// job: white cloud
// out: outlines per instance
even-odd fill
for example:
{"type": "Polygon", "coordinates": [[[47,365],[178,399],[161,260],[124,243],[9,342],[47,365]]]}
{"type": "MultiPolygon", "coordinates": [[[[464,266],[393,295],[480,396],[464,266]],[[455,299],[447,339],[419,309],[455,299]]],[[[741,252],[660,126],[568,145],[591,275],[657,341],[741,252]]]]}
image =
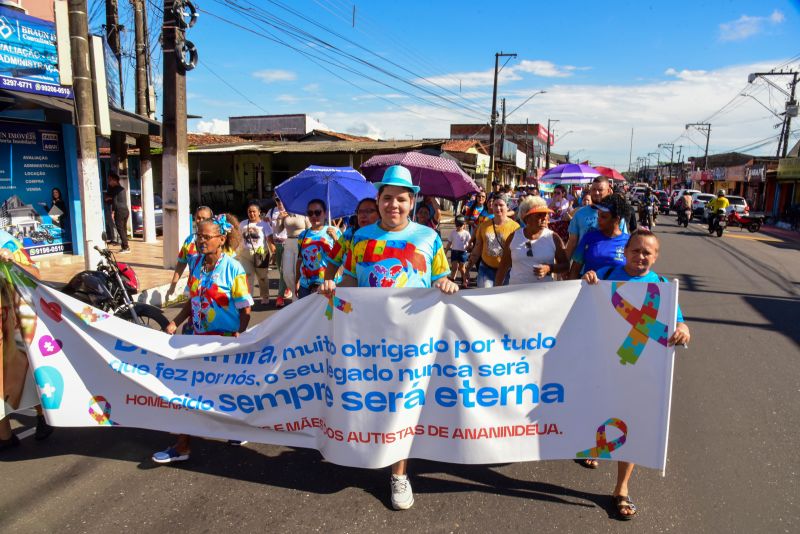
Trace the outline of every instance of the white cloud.
{"type": "Polygon", "coordinates": [[[293,95],[287,94],[281,94],[276,97],[275,100],[286,103],[291,104],[293,104],[299,101],[299,98],[293,95]]]}
{"type": "Polygon", "coordinates": [[[306,85],[301,89],[306,92],[315,93],[319,91],[321,86],[317,83],[311,83],[306,85]]]}
{"type": "Polygon", "coordinates": [[[208,121],[201,120],[196,123],[195,128],[195,133],[224,134],[229,134],[229,124],[227,119],[218,119],[214,118],[208,121]]]}
{"type": "MultiPolygon", "coordinates": [[[[556,134],[573,131],[552,149],[560,153],[582,151],[579,157],[591,159],[594,163],[613,165],[623,170],[627,168],[631,128],[635,129],[633,158],[656,150],[659,143],[671,142],[682,134],[686,123],[702,121],[725,104],[743,88],[750,72],[768,70],[780,61],[738,65],[712,70],[669,69],[667,80],[643,82],[632,85],[594,85],[564,84],[516,89],[503,92],[509,99],[511,109],[539,89],[546,89],[548,93],[538,95],[514,114],[510,122],[547,123],[547,117],[558,119],[556,134]]],[[[449,123],[474,123],[480,121],[456,111],[443,110],[424,105],[406,104],[405,109],[393,108],[387,104],[382,110],[360,110],[356,107],[350,112],[336,111],[325,115],[326,120],[334,130],[356,133],[353,129],[386,139],[395,139],[449,137],[449,123]]],[[[712,118],[711,152],[725,151],[778,133],[772,127],[776,121],[750,98],[745,98],[730,110],[712,118]]],[[[702,153],[690,139],[684,137],[674,143],[683,146],[684,158],[702,153]]],[[[705,143],[700,134],[690,132],[691,139],[698,143],[705,143]]],[[[767,154],[775,145],[768,145],[755,154],[767,154]]],[[[486,121],[489,117],[490,96],[486,96],[486,121]]],[[[750,91],[757,91],[757,85],[752,85],[750,91]]]]}
{"type": "Polygon", "coordinates": [[[785,19],[783,13],[778,10],[774,10],[770,16],[753,16],[743,15],[738,19],[724,23],[719,25],[720,35],[720,41],[732,41],[743,40],[763,32],[766,27],[770,25],[777,25],[783,23],[785,19]]]}
{"type": "Polygon", "coordinates": [[[295,80],[297,76],[295,72],[284,70],[277,69],[273,70],[263,70],[254,72],[253,76],[267,83],[270,83],[295,80]]]}
{"type": "MultiPolygon", "coordinates": [[[[586,70],[590,68],[567,65],[560,66],[548,61],[540,60],[522,60],[515,64],[509,64],[500,71],[498,78],[498,83],[523,80],[521,73],[548,78],[558,78],[572,76],[575,71],[586,70]]],[[[434,84],[443,87],[475,87],[492,86],[494,79],[494,69],[489,69],[482,71],[460,72],[414,80],[418,83],[425,83],[434,84]]]]}

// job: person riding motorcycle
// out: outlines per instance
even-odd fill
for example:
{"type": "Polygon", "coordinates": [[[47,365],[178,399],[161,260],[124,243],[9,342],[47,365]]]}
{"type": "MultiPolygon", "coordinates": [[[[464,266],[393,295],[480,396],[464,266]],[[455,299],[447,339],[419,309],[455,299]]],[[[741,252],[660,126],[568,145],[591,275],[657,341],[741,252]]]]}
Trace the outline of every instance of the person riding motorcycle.
{"type": "Polygon", "coordinates": [[[725,195],[726,194],[724,190],[719,190],[716,198],[708,203],[707,207],[709,211],[709,225],[708,229],[710,233],[713,232],[715,227],[718,216],[717,212],[720,210],[727,210],[730,204],[725,195]]]}
{"type": "Polygon", "coordinates": [[[658,201],[651,188],[647,188],[640,201],[639,209],[640,213],[639,216],[639,221],[644,223],[648,226],[655,226],[656,220],[658,201]],[[647,211],[649,205],[652,209],[648,215],[647,211]]]}
{"type": "Polygon", "coordinates": [[[682,212],[685,213],[687,218],[691,217],[692,202],[692,198],[690,194],[686,193],[678,199],[676,206],[678,213],[678,217],[680,220],[682,212]]]}

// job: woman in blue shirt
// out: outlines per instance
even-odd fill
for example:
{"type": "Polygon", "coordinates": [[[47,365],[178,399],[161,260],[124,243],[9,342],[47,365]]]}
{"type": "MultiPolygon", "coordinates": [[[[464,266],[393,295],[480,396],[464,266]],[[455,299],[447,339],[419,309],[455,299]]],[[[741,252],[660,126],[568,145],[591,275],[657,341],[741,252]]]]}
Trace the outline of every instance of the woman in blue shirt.
{"type": "Polygon", "coordinates": [[[628,235],[621,230],[620,225],[627,218],[628,210],[624,197],[618,194],[613,194],[606,198],[602,203],[593,205],[592,208],[597,209],[597,230],[592,230],[584,235],[579,242],[572,256],[572,264],[568,278],[575,279],[590,270],[595,270],[608,266],[621,266],[625,265],[624,248],[628,240],[628,235]]]}

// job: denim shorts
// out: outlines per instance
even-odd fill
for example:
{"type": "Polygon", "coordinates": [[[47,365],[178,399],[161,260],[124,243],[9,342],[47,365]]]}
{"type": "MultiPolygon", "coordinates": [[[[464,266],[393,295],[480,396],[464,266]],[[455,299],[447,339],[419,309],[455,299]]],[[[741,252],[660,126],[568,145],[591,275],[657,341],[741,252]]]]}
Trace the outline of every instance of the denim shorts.
{"type": "MultiPolygon", "coordinates": [[[[490,288],[495,286],[495,280],[497,272],[497,269],[489,267],[484,263],[482,261],[478,267],[477,282],[477,288],[490,288]]],[[[502,285],[507,285],[509,281],[510,270],[506,275],[502,285]]]]}
{"type": "Polygon", "coordinates": [[[466,251],[455,250],[451,249],[450,252],[450,256],[451,262],[456,263],[462,263],[464,264],[468,262],[469,256],[468,252],[466,251]]]}

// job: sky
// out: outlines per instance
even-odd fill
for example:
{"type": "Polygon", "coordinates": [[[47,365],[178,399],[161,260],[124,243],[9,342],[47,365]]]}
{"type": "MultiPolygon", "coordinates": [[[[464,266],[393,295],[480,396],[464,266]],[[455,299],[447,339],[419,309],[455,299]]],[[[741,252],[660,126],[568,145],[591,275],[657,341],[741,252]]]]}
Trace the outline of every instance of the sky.
{"type": "MultiPolygon", "coordinates": [[[[748,74],[779,68],[800,70],[800,1],[686,1],[536,2],[508,0],[502,3],[461,1],[239,0],[202,0],[197,24],[186,33],[199,51],[200,63],[187,77],[188,113],[203,116],[188,123],[191,132],[227,133],[228,116],[269,114],[306,113],[333,130],[385,139],[448,138],[450,123],[486,123],[490,120],[494,59],[497,52],[517,53],[501,70],[497,101],[506,97],[509,122],[547,123],[550,118],[557,138],[552,150],[624,170],[640,156],[669,161],[670,151],[657,145],[672,142],[684,157],[702,155],[706,137],[686,123],[711,122],[710,154],[738,149],[751,154],[775,154],[780,119],[772,114],[783,112],[787,76],[770,78],[777,88],[760,79],[748,84],[748,74]]],[[[795,120],[793,141],[800,137],[800,120],[795,120]]]]}

